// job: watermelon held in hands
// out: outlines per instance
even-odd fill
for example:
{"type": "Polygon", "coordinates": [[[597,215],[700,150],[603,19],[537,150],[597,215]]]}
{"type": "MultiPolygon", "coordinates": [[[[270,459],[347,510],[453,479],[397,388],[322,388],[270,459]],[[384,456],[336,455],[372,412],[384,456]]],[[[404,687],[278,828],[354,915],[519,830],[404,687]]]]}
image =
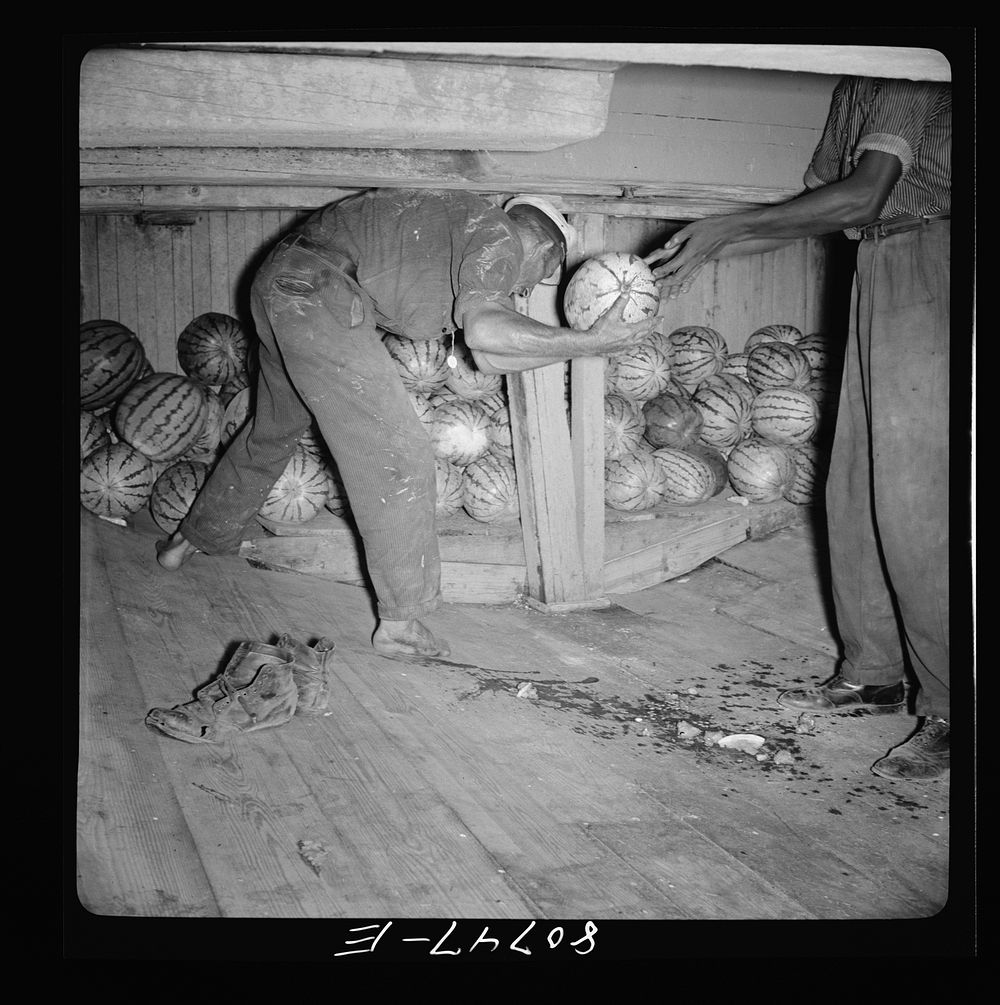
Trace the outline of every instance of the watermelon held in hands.
{"type": "Polygon", "coordinates": [[[158,476],[154,484],[149,501],[150,512],[157,525],[168,534],[172,534],[187,515],[210,472],[209,464],[194,460],[183,460],[174,463],[158,476]]]}
{"type": "Polygon", "coordinates": [[[202,434],[209,410],[206,388],[187,377],[169,373],[155,373],[134,383],[117,404],[114,417],[114,425],[119,438],[155,461],[168,461],[178,459],[202,434]]]}
{"type": "Polygon", "coordinates": [[[481,522],[491,523],[516,518],[519,514],[519,505],[516,476],[512,460],[497,452],[491,451],[465,467],[463,474],[463,507],[472,518],[481,522]]]}
{"type": "Polygon", "coordinates": [[[184,373],[200,384],[215,386],[227,385],[246,372],[249,347],[249,341],[238,320],[226,314],[218,312],[207,312],[196,317],[184,328],[178,337],[176,348],[178,362],[184,373]]]}
{"type": "Polygon", "coordinates": [[[432,443],[435,456],[450,461],[464,467],[482,457],[490,449],[490,419],[485,410],[476,402],[460,399],[441,403],[434,408],[428,430],[432,443]]]}
{"type": "Polygon", "coordinates": [[[124,325],[112,320],[91,320],[80,325],[80,405],[83,410],[93,411],[109,406],[120,399],[133,383],[139,379],[148,365],[144,349],[136,335],[124,325]]]}
{"type": "Polygon", "coordinates": [[[159,469],[150,459],[127,443],[120,442],[99,447],[89,453],[82,461],[80,477],[80,496],[83,507],[100,517],[120,519],[137,512],[148,503],[159,469]]]}
{"type": "Polygon", "coordinates": [[[651,508],[664,501],[665,483],[665,474],[661,465],[651,448],[641,445],[637,449],[622,456],[605,462],[605,503],[612,508],[627,511],[637,511],[651,508]]]}
{"type": "Polygon", "coordinates": [[[611,308],[627,288],[629,296],[623,314],[624,322],[633,323],[656,314],[660,300],[660,293],[650,269],[640,257],[634,254],[613,252],[599,255],[584,262],[577,268],[567,285],[563,300],[563,310],[569,327],[580,331],[589,330],[593,324],[611,308]]]}
{"type": "Polygon", "coordinates": [[[696,442],[700,436],[704,420],[701,412],[690,396],[667,392],[644,404],[642,409],[645,425],[645,438],[654,447],[682,448],[696,442]]]}
{"type": "Polygon", "coordinates": [[[795,464],[790,452],[783,446],[752,438],[733,447],[728,456],[727,463],[730,484],[739,494],[753,502],[771,502],[782,498],[791,485],[795,475],[795,464]]]}

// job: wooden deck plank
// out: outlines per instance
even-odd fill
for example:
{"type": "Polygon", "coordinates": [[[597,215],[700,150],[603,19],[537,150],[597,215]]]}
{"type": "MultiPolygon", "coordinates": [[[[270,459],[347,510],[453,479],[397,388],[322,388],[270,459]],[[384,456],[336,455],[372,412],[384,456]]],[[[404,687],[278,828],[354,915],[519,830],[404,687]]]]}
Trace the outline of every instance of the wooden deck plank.
{"type": "MultiPolygon", "coordinates": [[[[77,823],[78,899],[87,910],[97,915],[184,916],[217,917],[220,911],[203,870],[195,842],[173,790],[170,775],[157,747],[148,743],[137,709],[142,708],[132,654],[142,657],[123,631],[110,577],[102,556],[94,521],[85,521],[81,538],[81,589],[80,634],[82,657],[80,662],[77,823]]],[[[126,535],[128,531],[103,525],[103,539],[126,535]]]]}
{"type": "MultiPolygon", "coordinates": [[[[947,895],[948,786],[897,787],[870,776],[867,765],[910,728],[908,716],[852,716],[796,733],[796,716],[773,703],[780,689],[820,677],[833,658],[823,650],[728,615],[726,608],[774,585],[762,559],[754,572],[718,561],[628,597],[606,610],[551,615],[522,605],[445,605],[426,622],[453,646],[450,658],[421,665],[385,660],[369,646],[376,619],[366,590],[315,577],[255,569],[242,559],[197,557],[171,576],[155,565],[152,535],[84,518],[84,535],[107,566],[105,587],[90,578],[82,608],[92,620],[102,612],[99,589],[109,592],[119,635],[85,635],[81,721],[95,722],[103,709],[92,669],[108,647],[129,655],[119,673],[133,684],[102,692],[115,706],[115,735],[134,737],[135,753],[108,746],[104,789],[91,777],[81,777],[81,800],[101,795],[132,830],[143,823],[128,794],[144,785],[143,800],[168,799],[193,836],[181,855],[226,916],[568,918],[913,918],[929,916],[947,895]],[[140,725],[146,707],[179,701],[216,670],[237,640],[274,636],[286,629],[311,640],[326,634],[338,643],[330,715],[241,738],[220,748],[197,748],[158,737],[140,725]],[[759,761],[679,734],[682,721],[704,730],[757,732],[793,762],[759,761]],[[321,850],[321,862],[300,855],[305,840],[321,850]]],[[[79,862],[114,913],[171,911],[148,895],[145,880],[106,866],[110,845],[91,839],[79,862]]],[[[167,853],[159,830],[151,841],[141,829],[128,840],[167,853]]]]}

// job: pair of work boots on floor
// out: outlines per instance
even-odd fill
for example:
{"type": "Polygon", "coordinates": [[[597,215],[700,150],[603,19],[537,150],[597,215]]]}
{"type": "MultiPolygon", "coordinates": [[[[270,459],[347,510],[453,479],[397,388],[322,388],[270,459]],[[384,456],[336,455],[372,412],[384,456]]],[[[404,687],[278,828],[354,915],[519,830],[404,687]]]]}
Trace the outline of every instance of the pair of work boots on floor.
{"type": "MultiPolygon", "coordinates": [[[[821,687],[797,689],[784,692],[777,700],[782,706],[807,714],[848,713],[860,709],[877,713],[893,713],[903,710],[906,701],[903,681],[884,685],[863,685],[854,683],[839,675],[821,687]]],[[[925,716],[912,734],[871,766],[871,771],[881,777],[900,780],[937,778],[947,773],[950,767],[950,726],[948,720],[937,716],[925,716]]]]}
{"type": "Polygon", "coordinates": [[[335,644],[324,637],[310,647],[285,634],[273,645],[247,641],[240,645],[220,675],[196,691],[194,700],[171,708],[154,708],[146,715],[146,725],[172,738],[190,743],[218,743],[232,736],[286,724],[296,715],[320,715],[327,708],[329,691],[327,665],[335,644]]]}

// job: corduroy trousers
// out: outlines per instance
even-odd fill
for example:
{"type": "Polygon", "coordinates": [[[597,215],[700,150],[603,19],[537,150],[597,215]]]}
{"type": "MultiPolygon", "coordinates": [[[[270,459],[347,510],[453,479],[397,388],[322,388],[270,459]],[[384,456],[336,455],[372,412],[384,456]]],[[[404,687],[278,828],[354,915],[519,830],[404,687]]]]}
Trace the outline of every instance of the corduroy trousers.
{"type": "Polygon", "coordinates": [[[359,286],[319,253],[303,247],[292,237],[279,243],[255,276],[250,297],[259,342],[259,365],[251,417],[220,459],[179,530],[196,547],[209,555],[236,552],[245,532],[294,453],[297,440],[314,420],[336,463],[361,540],[380,618],[390,620],[418,618],[440,604],[440,561],[435,523],[436,475],[432,445],[375,325],[373,303],[359,286]]]}
{"type": "Polygon", "coordinates": [[[907,659],[917,680],[916,714],[949,717],[949,549],[950,222],[945,221],[859,243],[850,329],[826,494],[834,598],[838,629],[844,648],[843,676],[862,684],[892,683],[903,678],[907,659]]]}

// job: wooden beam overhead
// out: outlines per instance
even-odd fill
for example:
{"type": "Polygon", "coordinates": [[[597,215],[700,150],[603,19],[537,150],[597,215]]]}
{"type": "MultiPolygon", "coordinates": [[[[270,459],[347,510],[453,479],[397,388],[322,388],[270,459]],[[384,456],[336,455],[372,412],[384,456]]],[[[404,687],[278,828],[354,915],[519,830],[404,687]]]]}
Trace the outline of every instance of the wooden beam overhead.
{"type": "Polygon", "coordinates": [[[141,48],[92,50],[83,58],[80,74],[80,148],[151,147],[313,148],[350,147],[531,151],[550,150],[599,135],[606,125],[613,75],[606,72],[417,60],[385,60],[323,55],[141,48]]]}
{"type": "Polygon", "coordinates": [[[401,41],[259,42],[160,43],[165,47],[182,48],[244,49],[251,46],[257,51],[279,51],[380,56],[497,60],[555,66],[568,64],[613,69],[628,64],[736,67],[838,75],[845,74],[945,81],[951,79],[951,66],[946,56],[935,48],[875,45],[650,42],[610,41],[595,42],[465,41],[401,41]]]}

